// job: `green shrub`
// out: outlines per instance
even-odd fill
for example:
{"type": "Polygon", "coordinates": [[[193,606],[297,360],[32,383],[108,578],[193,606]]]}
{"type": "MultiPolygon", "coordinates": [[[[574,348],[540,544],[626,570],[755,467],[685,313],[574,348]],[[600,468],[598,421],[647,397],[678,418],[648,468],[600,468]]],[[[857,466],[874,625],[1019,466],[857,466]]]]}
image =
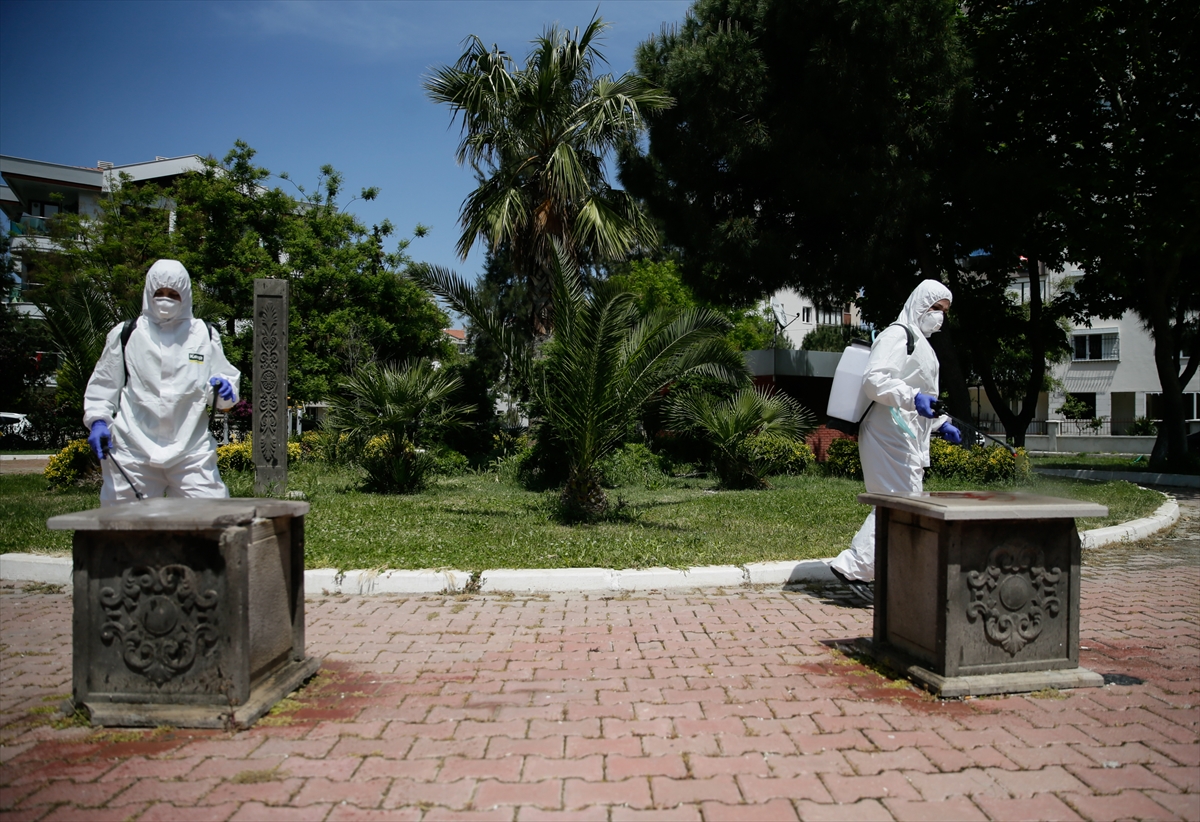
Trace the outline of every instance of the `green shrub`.
{"type": "Polygon", "coordinates": [[[667,479],[662,467],[660,457],[644,444],[638,443],[627,443],[620,449],[601,459],[597,465],[601,475],[601,484],[609,488],[636,485],[641,485],[649,489],[663,488],[667,479]]]}
{"type": "Polygon", "coordinates": [[[382,435],[369,439],[359,459],[367,475],[366,489],[386,493],[411,493],[424,489],[437,466],[436,456],[425,449],[417,449],[408,439],[395,444],[390,435],[382,435]]]}
{"type": "Polygon", "coordinates": [[[434,455],[435,462],[434,473],[447,476],[454,476],[464,474],[470,470],[470,461],[466,456],[457,451],[447,448],[441,448],[434,455]]]}
{"type": "Polygon", "coordinates": [[[1131,436],[1155,436],[1157,433],[1157,425],[1154,421],[1147,417],[1143,416],[1135,419],[1127,428],[1125,434],[1131,436]]]}
{"type": "Polygon", "coordinates": [[[795,475],[802,474],[815,463],[815,455],[808,445],[793,439],[782,438],[769,435],[757,435],[748,438],[743,444],[747,457],[759,466],[759,471],[764,475],[776,475],[780,474],[795,475]]]}
{"type": "Polygon", "coordinates": [[[839,438],[832,441],[827,450],[826,469],[831,475],[858,479],[862,479],[862,468],[860,459],[858,441],[847,438],[839,438]]]}
{"type": "Polygon", "coordinates": [[[93,453],[86,439],[78,439],[69,442],[63,449],[49,459],[44,475],[52,489],[64,489],[74,486],[98,484],[101,476],[99,461],[93,453]]]}
{"type": "MultiPolygon", "coordinates": [[[[252,438],[248,436],[239,441],[218,446],[217,451],[219,472],[253,470],[254,464],[252,438]]],[[[287,446],[287,456],[289,464],[296,464],[305,460],[306,456],[302,443],[298,441],[288,441],[287,446]]]]}
{"type": "Polygon", "coordinates": [[[1029,461],[1023,449],[1017,449],[1016,456],[1008,449],[1000,445],[981,446],[977,444],[968,449],[953,445],[939,438],[932,438],[930,444],[930,475],[983,483],[1020,483],[1028,480],[1030,473],[1029,461]]]}
{"type": "Polygon", "coordinates": [[[217,450],[219,471],[223,473],[231,471],[241,471],[253,469],[254,465],[251,439],[248,437],[240,441],[218,446],[217,450]]]}
{"type": "Polygon", "coordinates": [[[934,476],[966,480],[972,480],[974,471],[972,453],[972,449],[965,448],[953,445],[939,437],[932,437],[930,443],[930,462],[929,473],[934,476]]]}

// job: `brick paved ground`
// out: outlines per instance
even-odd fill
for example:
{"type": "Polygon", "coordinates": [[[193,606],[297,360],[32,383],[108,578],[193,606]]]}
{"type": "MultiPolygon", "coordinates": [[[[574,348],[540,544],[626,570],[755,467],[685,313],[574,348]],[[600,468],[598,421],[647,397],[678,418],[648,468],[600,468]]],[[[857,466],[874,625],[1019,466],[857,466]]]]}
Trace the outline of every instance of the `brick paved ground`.
{"type": "Polygon", "coordinates": [[[1200,819],[1200,506],[1193,497],[1181,526],[1168,539],[1088,555],[1083,588],[1082,661],[1096,671],[1145,681],[1074,692],[943,702],[888,680],[824,644],[870,634],[870,611],[851,607],[837,587],[821,591],[738,590],[643,596],[329,598],[309,600],[309,649],[328,660],[320,675],[282,711],[250,730],[232,734],[163,729],[132,732],[53,727],[55,705],[69,693],[70,602],[64,594],[5,588],[0,593],[3,662],[0,679],[0,820],[519,820],[747,820],[1200,819]]]}

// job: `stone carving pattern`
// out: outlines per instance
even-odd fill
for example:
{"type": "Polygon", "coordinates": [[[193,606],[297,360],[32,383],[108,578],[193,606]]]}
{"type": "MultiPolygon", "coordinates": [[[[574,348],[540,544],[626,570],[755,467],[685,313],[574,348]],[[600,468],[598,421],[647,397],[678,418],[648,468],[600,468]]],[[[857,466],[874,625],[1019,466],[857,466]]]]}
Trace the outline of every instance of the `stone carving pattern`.
{"type": "Polygon", "coordinates": [[[1042,551],[1032,544],[999,545],[991,551],[982,571],[968,571],[967,580],[971,595],[966,614],[971,622],[982,619],[988,641],[1001,647],[1012,657],[1041,634],[1046,618],[1056,618],[1061,607],[1057,587],[1063,573],[1056,567],[1046,570],[1042,551]]]}
{"type": "Polygon", "coordinates": [[[278,388],[280,360],[280,298],[262,297],[259,301],[259,313],[258,317],[260,333],[255,333],[258,343],[255,396],[257,424],[255,446],[264,464],[275,466],[278,434],[281,426],[278,388]]]}
{"type": "Polygon", "coordinates": [[[196,572],[185,565],[172,564],[161,567],[135,566],[122,572],[119,590],[107,586],[100,590],[100,602],[105,612],[106,621],[101,630],[101,638],[105,645],[120,642],[124,661],[130,670],[147,678],[159,686],[191,668],[198,654],[205,654],[215,646],[218,638],[215,609],[219,596],[214,590],[198,591],[196,572]]]}

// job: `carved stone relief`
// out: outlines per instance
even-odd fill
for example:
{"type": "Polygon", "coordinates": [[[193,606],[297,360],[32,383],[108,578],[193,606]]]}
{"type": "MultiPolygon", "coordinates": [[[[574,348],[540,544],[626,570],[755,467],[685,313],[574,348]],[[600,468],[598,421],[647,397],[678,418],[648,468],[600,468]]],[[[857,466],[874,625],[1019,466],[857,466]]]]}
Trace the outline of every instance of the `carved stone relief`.
{"type": "Polygon", "coordinates": [[[967,617],[972,622],[982,619],[987,640],[1013,656],[1042,633],[1045,621],[1057,617],[1061,607],[1057,585],[1063,577],[1059,567],[1045,569],[1043,552],[1037,546],[1023,542],[997,546],[990,553],[982,570],[967,572],[967,578],[971,599],[967,606],[967,617]]]}
{"type": "Polygon", "coordinates": [[[256,389],[255,394],[257,409],[256,444],[263,461],[268,464],[275,464],[277,443],[281,426],[278,387],[280,360],[280,311],[282,300],[265,298],[259,301],[259,320],[262,330],[256,366],[256,389]]]}
{"type": "Polygon", "coordinates": [[[125,666],[159,686],[191,668],[197,657],[211,651],[217,643],[216,610],[218,595],[214,590],[198,591],[196,573],[186,565],[172,564],[160,567],[135,566],[122,572],[119,588],[103,587],[98,594],[107,619],[101,629],[101,639],[107,645],[119,642],[125,666]]]}

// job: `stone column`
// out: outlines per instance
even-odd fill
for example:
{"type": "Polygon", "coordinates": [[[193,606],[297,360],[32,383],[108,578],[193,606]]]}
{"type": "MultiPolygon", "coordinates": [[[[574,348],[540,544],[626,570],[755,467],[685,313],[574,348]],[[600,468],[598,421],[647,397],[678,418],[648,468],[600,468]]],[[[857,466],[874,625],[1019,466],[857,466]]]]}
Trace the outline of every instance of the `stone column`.
{"type": "Polygon", "coordinates": [[[258,497],[280,495],[286,492],[287,474],[288,404],[287,369],[289,300],[288,281],[283,279],[256,279],[254,283],[253,414],[253,455],[255,467],[255,492],[258,497]]]}

